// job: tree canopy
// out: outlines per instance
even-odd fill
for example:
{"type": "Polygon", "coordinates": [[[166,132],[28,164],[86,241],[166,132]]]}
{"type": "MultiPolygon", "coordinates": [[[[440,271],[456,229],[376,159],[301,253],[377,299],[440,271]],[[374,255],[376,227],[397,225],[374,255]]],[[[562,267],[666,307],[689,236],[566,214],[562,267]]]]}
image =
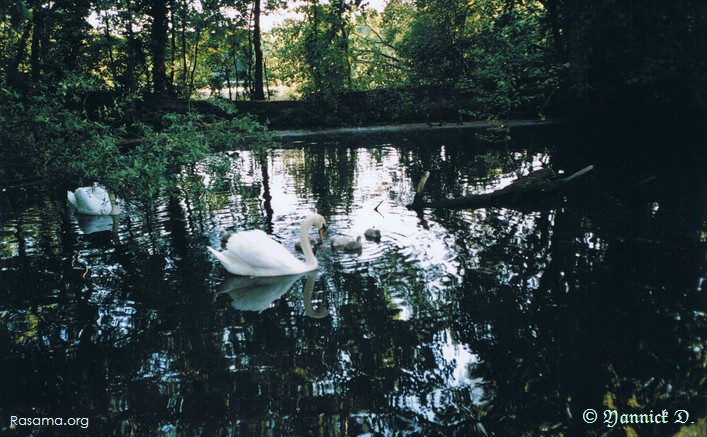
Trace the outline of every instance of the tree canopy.
{"type": "Polygon", "coordinates": [[[441,86],[470,91],[485,104],[505,102],[517,105],[534,98],[537,104],[560,87],[574,96],[638,86],[674,91],[677,84],[701,103],[705,91],[706,5],[696,0],[632,2],[609,0],[588,3],[575,0],[389,0],[373,8],[366,1],[348,0],[285,2],[281,1],[201,0],[18,0],[0,6],[2,48],[0,52],[0,78],[10,86],[58,83],[71,74],[91,79],[96,89],[162,94],[189,97],[204,89],[221,90],[230,99],[244,98],[263,99],[277,87],[288,86],[293,97],[336,96],[343,92],[426,86],[441,86]],[[273,29],[263,29],[261,17],[276,12],[285,18],[273,29]]]}

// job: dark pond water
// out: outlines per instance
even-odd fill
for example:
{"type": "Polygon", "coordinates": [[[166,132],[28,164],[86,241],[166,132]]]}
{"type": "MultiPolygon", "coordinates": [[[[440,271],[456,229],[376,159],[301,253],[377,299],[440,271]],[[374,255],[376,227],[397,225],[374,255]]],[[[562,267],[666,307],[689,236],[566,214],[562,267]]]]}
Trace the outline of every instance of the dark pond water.
{"type": "MultiPolygon", "coordinates": [[[[6,191],[0,197],[0,430],[11,431],[11,418],[88,418],[91,435],[397,435],[402,436],[491,435],[671,435],[683,429],[699,433],[705,430],[707,381],[706,246],[704,163],[691,158],[695,137],[617,138],[597,149],[566,126],[530,127],[513,132],[513,146],[489,146],[474,139],[474,130],[438,129],[283,137],[283,146],[261,162],[245,152],[233,157],[231,171],[224,179],[211,176],[208,165],[197,167],[179,199],[161,199],[156,211],[128,201],[119,220],[77,218],[68,207],[63,186],[6,191]],[[263,229],[293,252],[300,222],[314,210],[327,217],[327,236],[358,236],[371,226],[381,231],[381,241],[364,241],[361,253],[340,253],[322,245],[317,254],[320,264],[315,274],[268,282],[250,282],[231,276],[207,253],[206,246],[218,247],[220,230],[263,229]],[[415,212],[406,210],[422,172],[431,171],[425,194],[431,199],[491,191],[534,169],[548,167],[569,173],[593,163],[597,167],[565,194],[510,207],[415,212]],[[640,414],[666,413],[668,423],[604,424],[604,410],[640,414]],[[653,141],[665,154],[647,156],[645,141],[653,141]],[[599,413],[597,423],[589,423],[588,408],[599,413]]],[[[64,434],[67,426],[16,427],[16,434],[64,434]]]]}

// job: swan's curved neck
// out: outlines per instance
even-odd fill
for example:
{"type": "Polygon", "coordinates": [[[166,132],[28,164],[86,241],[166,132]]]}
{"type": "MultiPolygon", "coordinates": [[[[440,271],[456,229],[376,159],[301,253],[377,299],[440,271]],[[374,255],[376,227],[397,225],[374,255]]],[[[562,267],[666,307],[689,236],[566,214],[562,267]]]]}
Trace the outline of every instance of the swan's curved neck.
{"type": "Polygon", "coordinates": [[[121,211],[119,205],[117,204],[116,197],[112,191],[108,191],[108,197],[110,202],[111,208],[111,215],[119,215],[121,211]]]}
{"type": "Polygon", "coordinates": [[[314,219],[310,217],[302,223],[300,230],[300,242],[302,249],[304,255],[306,260],[305,263],[309,266],[314,267],[318,267],[318,261],[312,250],[308,233],[309,229],[314,223],[314,219]]]}

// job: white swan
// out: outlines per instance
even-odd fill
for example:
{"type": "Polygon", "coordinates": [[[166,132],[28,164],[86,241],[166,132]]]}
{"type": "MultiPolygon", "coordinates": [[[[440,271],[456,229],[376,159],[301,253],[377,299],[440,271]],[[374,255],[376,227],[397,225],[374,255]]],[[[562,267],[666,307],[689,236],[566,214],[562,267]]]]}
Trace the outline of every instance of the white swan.
{"type": "Polygon", "coordinates": [[[67,197],[70,203],[76,208],[78,213],[89,215],[116,215],[120,214],[120,208],[113,193],[99,186],[83,187],[78,188],[73,192],[67,190],[67,197]]]}
{"type": "Polygon", "coordinates": [[[302,262],[289,252],[281,245],[273,240],[265,233],[259,230],[252,230],[235,233],[229,237],[225,250],[220,252],[208,246],[211,252],[221,263],[228,272],[236,275],[265,277],[297,274],[311,271],[317,268],[318,262],[313,253],[308,234],[309,227],[315,226],[319,230],[320,238],[323,238],[325,220],[321,215],[315,214],[305,219],[300,228],[300,241],[306,261],[302,262]]]}

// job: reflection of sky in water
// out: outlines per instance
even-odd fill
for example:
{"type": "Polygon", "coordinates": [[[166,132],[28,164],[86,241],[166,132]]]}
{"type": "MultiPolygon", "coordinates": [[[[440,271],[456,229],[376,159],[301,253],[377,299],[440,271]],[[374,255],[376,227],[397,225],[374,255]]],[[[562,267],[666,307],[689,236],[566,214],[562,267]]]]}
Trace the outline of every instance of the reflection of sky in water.
{"type": "Polygon", "coordinates": [[[444,422],[451,424],[448,420],[441,421],[439,417],[451,404],[461,408],[472,405],[477,407],[482,405],[487,401],[486,397],[487,393],[483,386],[483,379],[471,377],[471,373],[479,362],[479,357],[470,351],[466,345],[454,342],[449,331],[445,330],[436,334],[434,340],[431,344],[437,369],[431,369],[420,374],[410,373],[411,383],[410,388],[402,390],[396,397],[394,401],[399,407],[403,407],[431,422],[444,422]],[[426,387],[425,381],[435,381],[437,386],[426,392],[420,392],[417,387],[426,387]]]}

